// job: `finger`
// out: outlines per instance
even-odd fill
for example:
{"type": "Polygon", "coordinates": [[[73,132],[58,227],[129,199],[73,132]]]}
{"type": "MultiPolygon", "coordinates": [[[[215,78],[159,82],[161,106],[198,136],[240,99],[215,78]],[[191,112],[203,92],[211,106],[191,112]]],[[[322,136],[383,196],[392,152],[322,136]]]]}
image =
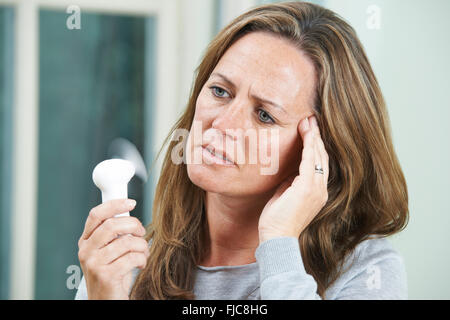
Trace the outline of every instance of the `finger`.
{"type": "Polygon", "coordinates": [[[316,144],[318,149],[321,156],[321,162],[324,173],[323,177],[326,185],[328,181],[329,171],[329,157],[327,152],[326,151],[323,140],[322,140],[319,127],[317,121],[316,117],[313,117],[313,129],[316,133],[316,144]]]}
{"type": "Polygon", "coordinates": [[[147,258],[145,254],[137,252],[129,252],[115,260],[110,265],[113,269],[114,273],[120,276],[127,274],[135,268],[144,269],[147,262],[147,258]]]}
{"type": "Polygon", "coordinates": [[[93,249],[98,249],[102,248],[107,245],[112,241],[122,235],[131,234],[138,237],[143,237],[146,233],[145,229],[137,218],[124,216],[125,217],[121,217],[111,218],[106,220],[94,231],[89,239],[89,246],[93,249]]]}
{"type": "Polygon", "coordinates": [[[98,251],[101,257],[101,264],[109,264],[120,257],[129,252],[137,252],[144,253],[148,258],[148,242],[144,238],[140,237],[136,237],[130,234],[127,234],[112,241],[112,242],[98,251]]]}
{"type": "Polygon", "coordinates": [[[316,134],[316,136],[320,136],[321,135],[317,120],[318,119],[314,116],[311,116],[310,118],[309,116],[311,128],[316,134]]]}
{"type": "Polygon", "coordinates": [[[319,173],[318,174],[315,170],[316,166],[320,166],[323,170],[323,164],[322,160],[321,153],[318,146],[318,142],[320,138],[320,133],[317,122],[315,116],[309,117],[310,121],[310,126],[312,131],[314,131],[315,135],[314,144],[315,164],[314,172],[315,172],[315,178],[320,181],[318,182],[323,182],[323,175],[319,173]]]}
{"type": "Polygon", "coordinates": [[[321,154],[319,150],[318,143],[318,139],[319,139],[315,133],[314,145],[315,163],[314,167],[314,171],[315,179],[322,184],[323,182],[323,174],[320,173],[315,171],[316,166],[320,166],[323,169],[321,154]]]}
{"type": "Polygon", "coordinates": [[[101,204],[93,208],[89,213],[89,215],[86,221],[84,230],[82,236],[83,239],[88,239],[96,228],[107,219],[112,217],[118,214],[124,213],[132,210],[136,206],[136,201],[131,199],[114,199],[101,204]]]}
{"type": "Polygon", "coordinates": [[[310,130],[304,134],[303,144],[302,157],[299,168],[300,180],[312,181],[314,173],[315,158],[314,143],[314,132],[310,130]]]}
{"type": "Polygon", "coordinates": [[[298,131],[302,139],[303,140],[304,140],[307,132],[310,131],[311,127],[310,129],[309,121],[308,117],[306,117],[299,122],[298,127],[298,131]]]}
{"type": "Polygon", "coordinates": [[[318,137],[317,142],[317,146],[321,155],[323,171],[324,171],[324,181],[327,186],[328,181],[329,171],[329,158],[328,153],[327,153],[322,139],[318,137]]]}

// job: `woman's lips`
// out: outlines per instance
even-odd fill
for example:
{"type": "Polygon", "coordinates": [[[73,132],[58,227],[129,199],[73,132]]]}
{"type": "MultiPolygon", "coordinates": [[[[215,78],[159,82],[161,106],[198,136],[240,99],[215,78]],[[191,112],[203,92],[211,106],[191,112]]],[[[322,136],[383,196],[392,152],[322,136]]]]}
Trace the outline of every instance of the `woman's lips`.
{"type": "Polygon", "coordinates": [[[235,165],[233,161],[232,161],[226,157],[223,152],[219,151],[212,151],[215,149],[206,146],[202,146],[202,149],[203,157],[209,160],[208,163],[212,163],[227,166],[233,166],[235,165]]]}

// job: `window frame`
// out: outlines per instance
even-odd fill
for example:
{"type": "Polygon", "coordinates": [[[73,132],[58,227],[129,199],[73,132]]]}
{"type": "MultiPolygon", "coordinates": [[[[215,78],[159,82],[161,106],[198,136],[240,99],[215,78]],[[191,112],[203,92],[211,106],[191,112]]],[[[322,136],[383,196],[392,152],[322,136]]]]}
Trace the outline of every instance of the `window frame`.
{"type": "MultiPolygon", "coordinates": [[[[13,75],[14,79],[12,121],[12,164],[11,190],[10,275],[10,299],[34,299],[37,226],[38,164],[39,100],[39,9],[49,9],[65,11],[69,6],[75,4],[70,0],[0,0],[0,5],[14,8],[14,60],[13,75]]],[[[152,63],[156,70],[147,70],[155,73],[152,90],[155,94],[152,111],[148,102],[144,107],[147,115],[146,119],[152,119],[151,129],[144,133],[146,142],[150,147],[145,157],[151,159],[161,145],[178,112],[177,104],[179,96],[172,94],[178,87],[177,67],[177,56],[178,24],[177,19],[178,1],[139,0],[116,1],[100,0],[77,0],[76,4],[81,8],[81,30],[83,26],[83,12],[103,14],[142,16],[156,18],[156,35],[155,52],[157,61],[152,63]]],[[[160,160],[155,165],[155,176],[152,183],[157,180],[161,166],[160,160]]]]}

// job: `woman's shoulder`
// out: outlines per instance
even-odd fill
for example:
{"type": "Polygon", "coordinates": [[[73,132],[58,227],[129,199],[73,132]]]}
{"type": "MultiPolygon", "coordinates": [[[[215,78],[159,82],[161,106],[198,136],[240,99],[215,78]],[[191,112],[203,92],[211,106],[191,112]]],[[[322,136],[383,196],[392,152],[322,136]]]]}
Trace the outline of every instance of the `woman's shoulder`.
{"type": "Polygon", "coordinates": [[[365,266],[369,264],[378,264],[382,262],[389,262],[395,264],[402,265],[404,264],[403,259],[399,252],[394,248],[391,242],[388,238],[384,237],[370,237],[357,245],[352,255],[352,259],[351,263],[355,263],[357,265],[365,266]]]}
{"type": "Polygon", "coordinates": [[[405,264],[402,256],[393,246],[390,240],[385,237],[372,237],[359,243],[353,251],[345,260],[341,270],[341,274],[334,284],[330,288],[330,293],[339,294],[343,298],[352,292],[364,293],[363,297],[369,296],[378,299],[407,299],[407,281],[405,264]]]}

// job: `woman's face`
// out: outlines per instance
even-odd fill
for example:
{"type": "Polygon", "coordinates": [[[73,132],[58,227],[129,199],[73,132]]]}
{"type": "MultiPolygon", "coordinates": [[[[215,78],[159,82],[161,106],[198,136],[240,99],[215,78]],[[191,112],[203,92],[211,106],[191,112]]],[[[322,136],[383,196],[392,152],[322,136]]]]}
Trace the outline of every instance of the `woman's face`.
{"type": "Polygon", "coordinates": [[[267,33],[253,32],[242,37],[229,48],[220,60],[198,96],[193,124],[190,131],[187,146],[189,158],[187,162],[188,174],[192,182],[204,190],[231,196],[245,196],[262,194],[269,192],[293,174],[297,174],[302,152],[302,142],[298,130],[299,121],[312,114],[316,76],[313,64],[300,50],[285,40],[267,33]],[[221,155],[228,160],[221,159],[221,155]]]}

